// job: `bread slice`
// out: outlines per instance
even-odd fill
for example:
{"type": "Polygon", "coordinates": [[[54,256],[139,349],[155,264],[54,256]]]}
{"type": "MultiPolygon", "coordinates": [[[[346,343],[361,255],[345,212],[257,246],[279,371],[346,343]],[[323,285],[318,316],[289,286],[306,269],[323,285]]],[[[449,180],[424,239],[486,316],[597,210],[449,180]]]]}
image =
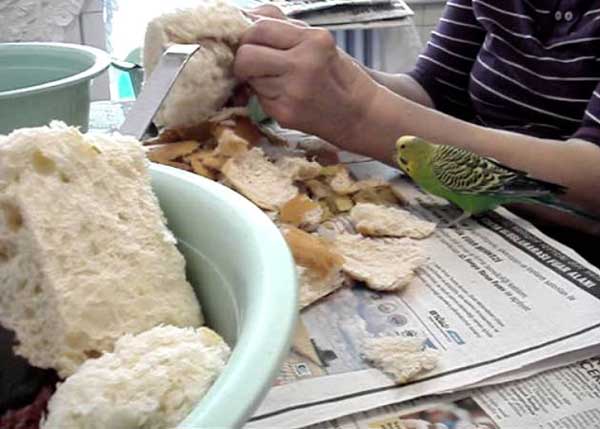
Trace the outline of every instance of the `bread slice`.
{"type": "Polygon", "coordinates": [[[324,297],[336,291],[344,286],[345,277],[339,268],[333,269],[325,276],[321,275],[313,269],[308,268],[298,265],[297,269],[299,280],[299,285],[300,307],[302,309],[310,305],[324,297]]]}
{"type": "Polygon", "coordinates": [[[201,311],[192,288],[185,278],[185,261],[175,246],[176,240],[165,225],[165,220],[151,188],[147,161],[140,143],[128,137],[101,135],[83,135],[74,128],[55,123],[50,127],[31,128],[14,131],[0,146],[0,279],[0,324],[15,332],[19,343],[14,350],[36,367],[57,369],[62,377],[72,374],[84,360],[111,350],[116,340],[125,333],[138,333],[162,323],[184,326],[199,326],[202,322],[201,311]]]}
{"type": "Polygon", "coordinates": [[[260,207],[267,210],[276,210],[298,194],[298,190],[293,184],[291,178],[266,158],[260,148],[255,147],[245,153],[228,160],[221,170],[227,181],[238,191],[260,207]]]}
{"type": "Polygon", "coordinates": [[[409,337],[390,336],[384,337],[369,338],[363,341],[361,352],[364,360],[387,374],[393,378],[396,384],[403,384],[411,380],[417,376],[422,372],[434,369],[437,365],[439,357],[439,353],[435,350],[425,348],[423,340],[415,337],[409,337]]]}
{"type": "Polygon", "coordinates": [[[356,280],[365,282],[368,287],[380,291],[396,291],[400,290],[409,284],[415,276],[415,270],[425,262],[425,257],[422,249],[417,241],[405,238],[369,238],[356,234],[341,233],[335,236],[335,247],[344,258],[343,271],[356,280]]]}
{"type": "Polygon", "coordinates": [[[181,328],[170,326],[160,326],[136,335],[127,335],[118,340],[113,353],[108,353],[97,359],[89,359],[59,387],[49,403],[47,418],[42,423],[41,429],[137,428],[154,429],[175,428],[189,413],[208,390],[225,366],[230,354],[230,349],[222,338],[208,328],[181,328]]]}
{"type": "Polygon", "coordinates": [[[436,227],[436,224],[419,218],[407,211],[395,207],[378,205],[369,203],[358,203],[350,212],[351,219],[357,231],[364,235],[379,237],[383,236],[398,237],[406,237],[418,239],[425,238],[432,234],[436,227]]]}

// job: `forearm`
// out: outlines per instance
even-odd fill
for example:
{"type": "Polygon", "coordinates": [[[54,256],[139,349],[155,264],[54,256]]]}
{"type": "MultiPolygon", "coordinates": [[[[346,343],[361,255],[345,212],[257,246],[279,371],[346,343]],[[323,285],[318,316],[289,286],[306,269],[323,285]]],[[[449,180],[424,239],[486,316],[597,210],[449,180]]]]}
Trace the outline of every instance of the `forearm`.
{"type": "Polygon", "coordinates": [[[342,50],[338,50],[341,55],[352,61],[365,71],[372,79],[392,92],[409,100],[427,107],[433,108],[434,106],[431,98],[421,85],[411,77],[406,74],[399,73],[395,74],[383,72],[371,69],[361,64],[342,50]]]}
{"type": "Polygon", "coordinates": [[[393,74],[377,71],[370,69],[366,69],[367,72],[374,80],[394,93],[426,107],[433,108],[434,106],[431,98],[420,84],[407,74],[393,74]]]}
{"type": "Polygon", "coordinates": [[[393,155],[395,142],[401,135],[416,135],[437,144],[446,144],[464,148],[484,156],[491,157],[508,166],[529,172],[531,176],[544,180],[562,184],[569,188],[568,200],[594,212],[600,212],[600,148],[588,142],[572,140],[568,142],[544,139],[482,127],[449,116],[396,95],[381,86],[375,95],[363,111],[362,119],[355,128],[351,141],[342,144],[346,147],[395,166],[393,155]]]}

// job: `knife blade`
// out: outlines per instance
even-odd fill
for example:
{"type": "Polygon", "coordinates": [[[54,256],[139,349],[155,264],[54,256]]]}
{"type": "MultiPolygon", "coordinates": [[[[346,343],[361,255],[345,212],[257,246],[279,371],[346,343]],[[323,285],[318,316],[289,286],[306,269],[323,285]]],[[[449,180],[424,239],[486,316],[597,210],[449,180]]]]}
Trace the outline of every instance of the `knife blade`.
{"type": "Polygon", "coordinates": [[[154,116],[190,57],[201,47],[197,44],[173,44],[163,53],[157,66],[149,78],[144,84],[140,93],[127,115],[124,122],[118,131],[122,134],[132,136],[139,140],[143,138],[154,116]]]}

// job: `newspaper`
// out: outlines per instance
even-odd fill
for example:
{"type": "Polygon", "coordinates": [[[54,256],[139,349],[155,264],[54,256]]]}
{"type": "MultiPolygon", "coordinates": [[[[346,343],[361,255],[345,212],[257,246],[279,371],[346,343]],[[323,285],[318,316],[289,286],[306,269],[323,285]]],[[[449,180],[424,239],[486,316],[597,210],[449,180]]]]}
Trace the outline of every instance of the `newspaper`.
{"type": "MultiPolygon", "coordinates": [[[[600,270],[588,264],[574,252],[545,236],[525,221],[502,209],[487,216],[470,220],[458,228],[438,228],[434,236],[423,241],[429,260],[412,284],[401,294],[376,293],[360,286],[340,290],[302,313],[292,352],[275,384],[247,427],[276,427],[297,428],[351,413],[424,396],[463,389],[527,367],[528,375],[537,372],[535,363],[579,350],[585,354],[588,348],[600,343],[600,270]],[[363,362],[360,351],[363,338],[384,335],[425,336],[429,346],[442,352],[438,368],[403,386],[395,386],[388,377],[363,362]]],[[[423,194],[406,181],[396,181],[415,213],[434,222],[448,222],[459,215],[456,209],[434,197],[423,194]]],[[[373,170],[371,163],[359,161],[351,167],[357,175],[373,170]]],[[[395,170],[388,170],[383,174],[396,174],[395,170]]]]}
{"type": "Polygon", "coordinates": [[[379,21],[361,22],[355,22],[343,24],[329,24],[325,26],[329,30],[333,31],[342,30],[356,30],[379,29],[405,27],[410,26],[414,26],[414,22],[410,19],[404,18],[399,19],[391,19],[379,21]]]}
{"type": "MultiPolygon", "coordinates": [[[[247,427],[292,428],[328,421],[322,428],[410,428],[407,413],[444,405],[471,412],[479,407],[496,428],[519,429],[600,428],[600,359],[592,356],[600,356],[600,271],[588,264],[574,252],[546,237],[526,222],[502,209],[491,215],[470,221],[456,229],[439,228],[433,237],[425,241],[430,260],[407,290],[400,294],[375,293],[359,286],[341,290],[303,312],[292,350],[275,384],[247,427]],[[442,351],[440,367],[403,386],[394,386],[386,376],[364,364],[360,356],[361,338],[379,335],[425,335],[429,346],[442,351]],[[460,392],[441,398],[430,395],[454,390],[460,392]],[[575,360],[579,364],[555,368],[575,360]],[[399,414],[404,416],[404,422],[397,422],[399,414]],[[358,412],[351,417],[330,420],[358,412]],[[512,379],[530,377],[516,382],[512,379]]],[[[457,212],[438,199],[424,195],[407,182],[397,182],[416,213],[427,219],[447,221],[457,216],[457,212]]],[[[92,103],[90,130],[108,131],[116,129],[128,107],[127,103],[92,103]]],[[[362,157],[342,155],[341,161],[350,164],[357,178],[374,173],[389,180],[398,173],[362,157]]],[[[454,429],[470,428],[453,424],[454,429]]]]}
{"type": "Polygon", "coordinates": [[[353,24],[365,26],[369,23],[373,25],[390,21],[397,22],[402,19],[413,16],[413,12],[404,0],[309,0],[301,1],[275,0],[269,3],[279,6],[288,16],[304,21],[310,25],[327,27],[353,24]]]}
{"type": "Polygon", "coordinates": [[[305,13],[327,10],[343,6],[348,6],[352,7],[361,6],[370,6],[384,4],[390,4],[392,0],[275,0],[269,3],[275,3],[286,15],[293,17],[305,13]]]}
{"type": "Polygon", "coordinates": [[[442,397],[430,397],[354,414],[312,426],[307,429],[506,429],[600,429],[600,355],[589,359],[582,360],[568,366],[543,372],[524,380],[512,381],[499,385],[481,388],[442,397]]]}

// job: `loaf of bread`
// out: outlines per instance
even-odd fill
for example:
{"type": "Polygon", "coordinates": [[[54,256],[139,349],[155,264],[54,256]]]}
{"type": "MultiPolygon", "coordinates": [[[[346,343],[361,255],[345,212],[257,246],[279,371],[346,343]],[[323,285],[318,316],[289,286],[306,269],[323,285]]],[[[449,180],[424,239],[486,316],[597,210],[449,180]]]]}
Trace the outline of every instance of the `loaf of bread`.
{"type": "Polygon", "coordinates": [[[76,372],[60,385],[49,403],[47,418],[42,423],[41,429],[95,429],[100,428],[143,429],[156,429],[175,428],[185,418],[205,394],[224,368],[230,354],[230,349],[220,336],[208,328],[179,328],[171,326],[159,326],[137,335],[126,335],[117,341],[114,352],[106,354],[99,358],[86,361],[76,372]]]}
{"type": "Polygon", "coordinates": [[[62,377],[72,374],[84,360],[111,350],[119,336],[145,331],[161,323],[196,327],[202,324],[201,311],[192,287],[185,279],[185,260],[175,247],[176,241],[165,225],[165,220],[151,187],[147,161],[140,143],[131,138],[114,135],[83,135],[76,129],[55,122],[49,127],[19,129],[0,141],[0,324],[15,332],[18,343],[14,350],[36,367],[56,369],[62,377]]]}

